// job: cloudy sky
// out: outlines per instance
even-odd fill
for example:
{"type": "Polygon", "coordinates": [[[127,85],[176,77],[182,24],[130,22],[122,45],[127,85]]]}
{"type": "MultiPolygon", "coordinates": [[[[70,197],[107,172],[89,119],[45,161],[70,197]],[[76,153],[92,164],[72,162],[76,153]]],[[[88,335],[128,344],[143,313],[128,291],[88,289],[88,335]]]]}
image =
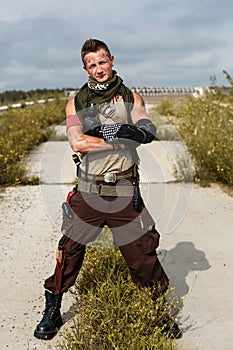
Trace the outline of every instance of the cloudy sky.
{"type": "Polygon", "coordinates": [[[115,57],[115,68],[126,84],[130,86],[201,86],[210,84],[210,76],[216,76],[218,85],[228,85],[222,70],[224,69],[233,76],[233,43],[232,39],[233,25],[232,15],[233,11],[233,0],[227,0],[119,0],[115,2],[107,0],[96,1],[88,0],[41,0],[37,1],[27,0],[2,0],[0,15],[0,91],[15,89],[21,89],[79,87],[86,81],[86,74],[82,67],[80,56],[80,48],[85,40],[92,37],[106,41],[115,57]]]}

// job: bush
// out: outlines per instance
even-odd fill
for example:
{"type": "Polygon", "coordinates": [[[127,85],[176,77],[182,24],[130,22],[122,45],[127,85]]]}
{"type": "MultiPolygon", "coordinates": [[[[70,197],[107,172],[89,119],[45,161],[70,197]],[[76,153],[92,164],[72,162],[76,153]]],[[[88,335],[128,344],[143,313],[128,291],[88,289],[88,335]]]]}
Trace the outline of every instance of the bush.
{"type": "Polygon", "coordinates": [[[157,302],[153,302],[148,291],[139,291],[131,281],[126,264],[118,250],[114,248],[88,248],[88,252],[82,273],[76,286],[77,302],[83,306],[79,306],[79,315],[72,329],[66,331],[61,345],[61,349],[70,350],[110,350],[114,349],[123,350],[148,350],[152,349],[163,350],[174,350],[173,342],[161,334],[161,323],[168,315],[172,306],[164,302],[164,298],[161,297],[157,302]]]}
{"type": "MultiPolygon", "coordinates": [[[[181,138],[186,145],[195,163],[196,176],[202,185],[206,185],[212,182],[219,182],[233,187],[233,163],[232,159],[233,149],[233,110],[232,106],[233,100],[233,96],[230,89],[228,94],[224,94],[218,89],[204,95],[203,97],[195,98],[190,97],[179,100],[179,104],[174,102],[174,107],[171,106],[172,100],[162,100],[160,105],[156,108],[156,112],[160,111],[165,115],[169,115],[168,119],[170,123],[176,126],[177,132],[172,134],[177,136],[177,140],[181,138]],[[169,117],[172,113],[173,117],[169,117]],[[166,108],[166,102],[168,105],[166,108]]],[[[168,132],[158,134],[158,139],[174,140],[168,132]]],[[[154,122],[158,124],[158,131],[160,131],[161,125],[161,117],[154,116],[154,122]]],[[[163,131],[170,130],[164,122],[162,128],[163,131]]]]}
{"type": "Polygon", "coordinates": [[[12,185],[26,182],[26,171],[23,162],[26,153],[41,142],[46,141],[51,134],[52,130],[51,128],[48,133],[47,126],[60,122],[65,119],[65,102],[62,100],[56,100],[56,101],[41,105],[37,104],[26,108],[14,110],[13,109],[3,113],[0,118],[0,185],[12,185]]]}
{"type": "Polygon", "coordinates": [[[178,102],[181,99],[175,98],[177,99],[170,97],[166,97],[162,98],[156,108],[157,113],[164,116],[173,116],[177,114],[178,102]]]}
{"type": "Polygon", "coordinates": [[[207,94],[205,97],[196,99],[187,100],[183,105],[182,111],[180,113],[180,117],[182,117],[182,123],[179,128],[179,131],[188,148],[195,160],[197,176],[202,183],[213,182],[220,182],[228,185],[233,186],[233,163],[232,159],[233,149],[233,111],[232,106],[228,101],[224,103],[211,94],[207,94]]]}
{"type": "Polygon", "coordinates": [[[158,114],[157,109],[151,109],[149,114],[152,120],[155,125],[157,130],[156,133],[156,139],[162,141],[162,140],[166,140],[175,141],[180,140],[180,137],[175,127],[171,121],[175,118],[169,118],[169,119],[163,115],[158,114]]]}

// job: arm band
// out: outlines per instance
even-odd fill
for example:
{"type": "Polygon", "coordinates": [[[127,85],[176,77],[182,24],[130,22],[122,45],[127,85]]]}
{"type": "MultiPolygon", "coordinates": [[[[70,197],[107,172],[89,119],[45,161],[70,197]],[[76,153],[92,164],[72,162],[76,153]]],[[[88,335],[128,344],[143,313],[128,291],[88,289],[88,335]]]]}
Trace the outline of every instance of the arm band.
{"type": "Polygon", "coordinates": [[[66,119],[66,131],[68,131],[68,129],[72,126],[81,126],[81,122],[77,114],[71,114],[73,115],[69,115],[66,119]]]}

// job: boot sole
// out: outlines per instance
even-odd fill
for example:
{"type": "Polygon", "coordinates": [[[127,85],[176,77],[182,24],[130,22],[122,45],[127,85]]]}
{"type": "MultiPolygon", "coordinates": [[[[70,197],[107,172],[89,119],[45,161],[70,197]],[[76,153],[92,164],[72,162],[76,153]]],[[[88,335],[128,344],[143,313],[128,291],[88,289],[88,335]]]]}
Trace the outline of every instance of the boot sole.
{"type": "Polygon", "coordinates": [[[57,329],[51,333],[41,333],[37,331],[34,331],[34,336],[38,339],[48,340],[52,339],[57,333],[58,331],[57,329]]]}
{"type": "Polygon", "coordinates": [[[56,327],[53,331],[47,332],[42,332],[35,330],[34,332],[34,336],[38,339],[48,340],[52,339],[56,335],[63,324],[63,322],[62,321],[57,324],[56,323],[56,327]]]}

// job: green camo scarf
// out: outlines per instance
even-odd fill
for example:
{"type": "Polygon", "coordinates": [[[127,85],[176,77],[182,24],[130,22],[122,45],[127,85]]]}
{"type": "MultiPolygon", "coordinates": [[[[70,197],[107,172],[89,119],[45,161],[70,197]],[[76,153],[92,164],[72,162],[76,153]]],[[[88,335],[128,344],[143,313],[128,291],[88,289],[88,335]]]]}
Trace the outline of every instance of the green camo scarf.
{"type": "Polygon", "coordinates": [[[96,82],[93,78],[89,78],[88,82],[82,86],[78,92],[75,97],[75,104],[76,112],[80,111],[90,106],[91,103],[96,104],[101,104],[105,102],[109,102],[114,96],[118,95],[122,96],[125,103],[133,104],[134,100],[132,91],[123,84],[123,80],[117,75],[115,71],[113,71],[113,78],[108,82],[103,84],[96,82]]]}

